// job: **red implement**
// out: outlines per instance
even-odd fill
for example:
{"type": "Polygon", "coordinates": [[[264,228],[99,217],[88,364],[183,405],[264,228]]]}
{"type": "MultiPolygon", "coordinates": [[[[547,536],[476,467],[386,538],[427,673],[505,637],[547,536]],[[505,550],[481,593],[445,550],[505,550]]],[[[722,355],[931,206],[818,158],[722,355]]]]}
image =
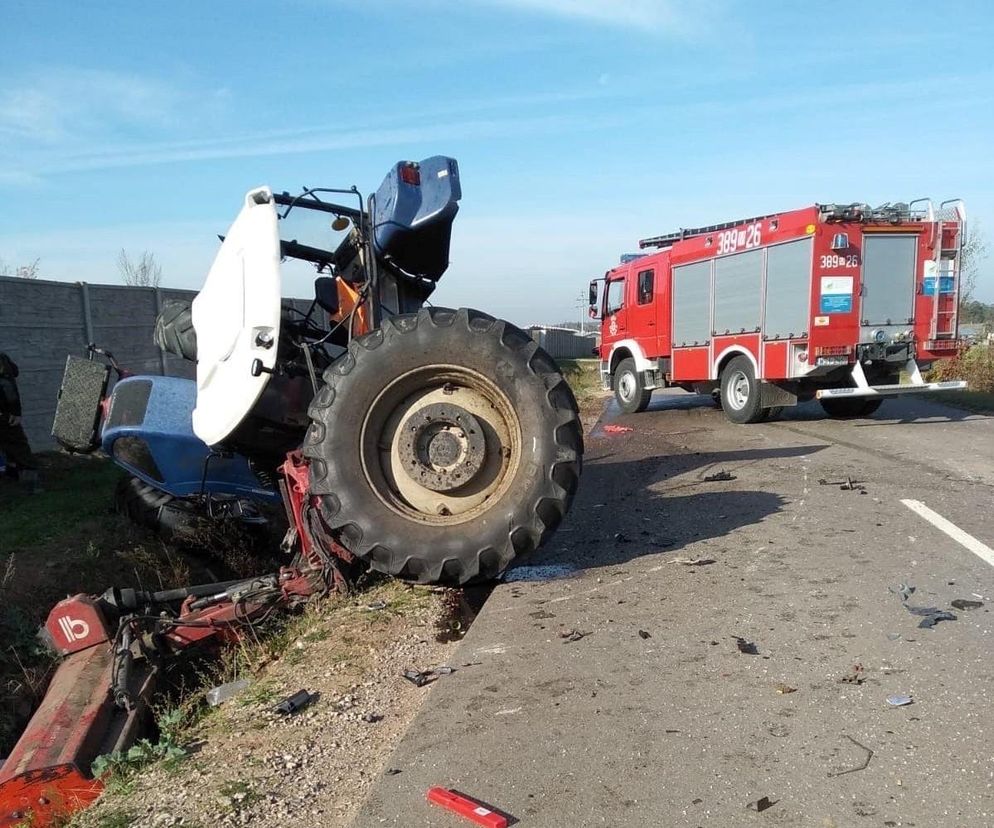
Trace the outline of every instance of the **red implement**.
{"type": "Polygon", "coordinates": [[[507,828],[508,824],[507,817],[476,801],[456,791],[438,787],[431,787],[426,794],[429,801],[468,819],[473,822],[485,828],[507,828]]]}

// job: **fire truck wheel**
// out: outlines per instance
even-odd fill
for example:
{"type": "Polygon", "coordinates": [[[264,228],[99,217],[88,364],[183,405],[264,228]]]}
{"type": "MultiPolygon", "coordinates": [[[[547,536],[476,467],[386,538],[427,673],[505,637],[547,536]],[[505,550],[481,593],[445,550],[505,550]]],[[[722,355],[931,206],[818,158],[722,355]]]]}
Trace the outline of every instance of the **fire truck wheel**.
{"type": "Polygon", "coordinates": [[[583,450],[582,433],[575,398],[553,359],[519,328],[476,311],[424,307],[417,313],[387,318],[379,329],[355,340],[324,374],[324,384],[310,408],[311,423],[302,450],[310,462],[310,495],[320,520],[346,548],[376,570],[419,583],[465,583],[497,577],[518,556],[534,551],[565,516],[577,488],[583,450]]]}
{"type": "Polygon", "coordinates": [[[723,411],[731,422],[738,424],[754,423],[763,419],[765,411],[761,406],[760,390],[751,361],[746,356],[736,356],[726,365],[721,374],[721,403],[723,411]]]}
{"type": "Polygon", "coordinates": [[[829,417],[837,419],[846,419],[868,417],[878,410],[883,401],[879,399],[851,398],[824,398],[819,401],[823,409],[829,417]]]}
{"type": "Polygon", "coordinates": [[[652,391],[642,387],[641,377],[632,358],[627,358],[620,362],[614,378],[614,387],[616,400],[621,408],[625,413],[637,413],[645,410],[649,403],[652,391]]]}

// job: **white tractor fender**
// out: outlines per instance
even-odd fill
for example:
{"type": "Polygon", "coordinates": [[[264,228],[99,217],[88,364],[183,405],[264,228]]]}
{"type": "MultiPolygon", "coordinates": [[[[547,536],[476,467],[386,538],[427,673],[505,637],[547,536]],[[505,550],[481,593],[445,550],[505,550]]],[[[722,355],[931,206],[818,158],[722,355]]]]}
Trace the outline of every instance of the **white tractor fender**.
{"type": "Polygon", "coordinates": [[[755,356],[742,346],[738,345],[733,345],[726,348],[717,355],[715,357],[712,364],[710,379],[719,379],[719,367],[724,360],[729,356],[735,354],[740,354],[746,356],[752,364],[756,378],[761,378],[760,369],[755,356]]]}
{"type": "Polygon", "coordinates": [[[192,303],[192,318],[197,337],[197,399],[192,418],[194,432],[208,445],[214,445],[228,437],[247,416],[265,389],[270,375],[264,371],[253,377],[252,365],[258,359],[263,369],[273,370],[276,362],[280,329],[281,300],[280,245],[275,206],[270,188],[262,187],[248,191],[241,210],[225,237],[200,292],[192,303]]]}

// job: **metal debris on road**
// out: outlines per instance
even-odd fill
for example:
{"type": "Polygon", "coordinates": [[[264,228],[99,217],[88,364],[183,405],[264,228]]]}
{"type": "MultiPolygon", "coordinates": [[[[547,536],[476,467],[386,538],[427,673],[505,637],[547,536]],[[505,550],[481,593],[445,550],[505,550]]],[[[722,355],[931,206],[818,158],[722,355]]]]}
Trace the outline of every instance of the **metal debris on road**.
{"type": "Polygon", "coordinates": [[[592,634],[589,632],[581,631],[577,629],[570,629],[568,630],[561,630],[559,633],[559,637],[568,643],[578,641],[587,636],[592,634]]]}
{"type": "Polygon", "coordinates": [[[618,543],[624,543],[628,542],[628,537],[621,532],[614,533],[613,539],[618,543]]]}
{"type": "Polygon", "coordinates": [[[964,599],[955,599],[951,601],[951,605],[956,609],[963,611],[967,611],[983,607],[984,605],[983,601],[979,601],[964,599]]]}
{"type": "Polygon", "coordinates": [[[768,796],[764,796],[756,800],[747,804],[746,808],[758,812],[763,812],[777,803],[777,800],[771,800],[768,796]]]}
{"type": "Polygon", "coordinates": [[[848,683],[857,685],[861,685],[865,679],[865,672],[862,664],[858,663],[853,665],[852,669],[840,679],[840,683],[848,683]]]}
{"type": "Polygon", "coordinates": [[[797,688],[788,685],[784,683],[778,683],[775,687],[776,693],[783,695],[793,693],[797,691],[797,688]]]}
{"type": "Polygon", "coordinates": [[[704,558],[698,558],[698,559],[683,557],[679,557],[668,560],[667,563],[674,564],[680,564],[688,566],[706,566],[716,563],[716,559],[704,558]]]}
{"type": "Polygon", "coordinates": [[[651,634],[648,631],[639,629],[638,632],[639,637],[645,640],[651,638],[651,634]]]}
{"type": "Polygon", "coordinates": [[[703,482],[722,482],[735,480],[736,476],[724,470],[722,470],[714,474],[703,477],[703,482]]]}
{"type": "Polygon", "coordinates": [[[401,676],[409,681],[417,687],[422,687],[433,682],[443,675],[449,675],[456,672],[456,668],[448,666],[440,666],[428,670],[422,671],[414,669],[409,669],[403,672],[401,676]]]}
{"type": "Polygon", "coordinates": [[[612,434],[616,434],[633,432],[634,428],[626,426],[622,426],[614,424],[607,424],[602,427],[602,429],[605,433],[612,434]]]}
{"type": "Polygon", "coordinates": [[[890,706],[897,707],[909,705],[913,703],[913,698],[908,695],[890,695],[885,699],[890,706]]]}
{"type": "Polygon", "coordinates": [[[737,648],[740,653],[750,655],[759,655],[756,644],[738,636],[732,636],[736,643],[737,648]]]}
{"type": "Polygon", "coordinates": [[[838,485],[841,491],[858,491],[862,493],[866,491],[865,487],[862,482],[847,476],[844,480],[836,481],[829,481],[825,479],[819,479],[819,485],[838,485]]]}
{"type": "Polygon", "coordinates": [[[307,706],[316,698],[317,694],[313,694],[306,690],[300,690],[280,702],[273,708],[275,712],[284,715],[290,715],[295,713],[307,706]]]}
{"type": "Polygon", "coordinates": [[[384,716],[380,714],[376,713],[368,713],[362,716],[363,721],[370,724],[377,723],[383,720],[384,716]]]}
{"type": "Polygon", "coordinates": [[[398,768],[390,768],[385,771],[386,775],[391,776],[399,774],[403,771],[398,768]]]}
{"type": "Polygon", "coordinates": [[[847,734],[843,734],[844,737],[866,752],[867,754],[863,763],[859,765],[843,770],[835,772],[830,772],[826,775],[830,777],[836,777],[851,773],[865,770],[868,766],[875,752],[847,734]]]}

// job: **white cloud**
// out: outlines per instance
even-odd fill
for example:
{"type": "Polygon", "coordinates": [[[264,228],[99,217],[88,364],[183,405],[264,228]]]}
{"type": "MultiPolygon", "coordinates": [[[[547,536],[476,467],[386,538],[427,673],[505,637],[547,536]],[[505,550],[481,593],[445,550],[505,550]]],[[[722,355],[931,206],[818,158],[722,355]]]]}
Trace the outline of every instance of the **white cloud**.
{"type": "Polygon", "coordinates": [[[686,30],[691,23],[693,14],[700,14],[705,4],[696,5],[672,0],[476,0],[478,3],[573,20],[652,32],[680,32],[686,30]]]}

